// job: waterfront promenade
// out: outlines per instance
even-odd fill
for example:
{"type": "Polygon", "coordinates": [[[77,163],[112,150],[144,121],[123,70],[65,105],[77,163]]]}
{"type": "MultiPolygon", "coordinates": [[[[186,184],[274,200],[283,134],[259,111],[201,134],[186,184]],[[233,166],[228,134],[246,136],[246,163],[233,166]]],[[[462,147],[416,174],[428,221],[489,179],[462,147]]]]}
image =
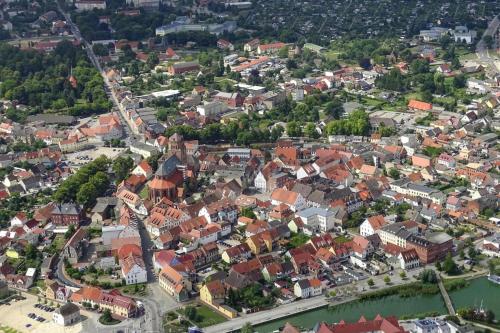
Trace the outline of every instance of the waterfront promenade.
{"type": "MultiPolygon", "coordinates": [[[[358,299],[359,295],[377,290],[404,284],[415,282],[414,277],[418,275],[424,268],[419,268],[412,271],[412,276],[402,280],[398,273],[391,276],[392,283],[388,285],[384,283],[383,279],[385,275],[371,277],[375,282],[376,288],[369,288],[366,284],[366,280],[355,285],[358,291],[352,295],[341,298],[337,298],[328,300],[323,296],[305,299],[295,302],[278,306],[268,310],[240,316],[226,322],[216,325],[204,328],[205,333],[219,333],[232,332],[241,328],[244,324],[248,322],[255,326],[267,322],[297,314],[306,311],[322,307],[328,305],[337,305],[349,302],[358,299]]],[[[339,287],[342,289],[353,285],[348,285],[339,287]]]]}
{"type": "Polygon", "coordinates": [[[256,325],[285,317],[305,311],[311,310],[331,304],[340,304],[354,300],[356,297],[347,298],[337,302],[328,302],[323,296],[311,298],[302,300],[298,302],[294,302],[287,304],[281,305],[270,310],[258,312],[246,315],[242,315],[232,320],[216,325],[204,328],[204,333],[216,333],[231,332],[241,328],[244,324],[248,322],[255,326],[256,325]]]}

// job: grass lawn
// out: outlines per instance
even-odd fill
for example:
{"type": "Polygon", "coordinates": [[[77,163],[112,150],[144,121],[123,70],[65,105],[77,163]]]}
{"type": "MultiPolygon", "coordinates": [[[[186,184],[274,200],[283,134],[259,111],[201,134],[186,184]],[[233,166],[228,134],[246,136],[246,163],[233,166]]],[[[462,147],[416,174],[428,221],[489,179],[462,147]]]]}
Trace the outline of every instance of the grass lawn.
{"type": "Polygon", "coordinates": [[[323,55],[328,59],[333,60],[337,60],[341,52],[332,50],[328,50],[330,51],[323,52],[323,55]]]}
{"type": "Polygon", "coordinates": [[[112,318],[110,320],[106,320],[105,316],[103,315],[101,315],[98,320],[102,325],[115,325],[121,322],[122,321],[112,318]]]}
{"type": "Polygon", "coordinates": [[[200,305],[196,307],[198,318],[196,318],[193,322],[199,326],[201,328],[218,324],[227,321],[227,319],[223,316],[218,313],[214,310],[205,305],[200,305]]]}
{"type": "Polygon", "coordinates": [[[119,290],[126,294],[140,296],[146,296],[148,293],[146,284],[138,284],[136,285],[131,285],[120,287],[119,290]]]}
{"type": "Polygon", "coordinates": [[[465,54],[459,55],[459,60],[463,61],[470,60],[477,60],[477,55],[474,53],[469,53],[465,54]]]}
{"type": "Polygon", "coordinates": [[[298,234],[293,234],[291,238],[290,239],[290,245],[294,247],[295,248],[300,246],[308,242],[310,238],[310,237],[302,233],[298,234]]]}
{"type": "Polygon", "coordinates": [[[145,185],[141,191],[140,191],[139,195],[141,199],[146,199],[148,196],[148,187],[146,186],[145,185]]]}
{"type": "Polygon", "coordinates": [[[0,333],[21,333],[17,330],[9,327],[8,326],[0,325],[0,333]]]}
{"type": "Polygon", "coordinates": [[[346,236],[342,235],[337,237],[333,240],[337,243],[340,244],[345,243],[351,240],[352,239],[346,236]]]}
{"type": "Polygon", "coordinates": [[[363,97],[363,104],[367,104],[365,105],[376,107],[386,104],[386,102],[382,100],[370,98],[368,97],[363,97]]]}
{"type": "Polygon", "coordinates": [[[57,252],[58,253],[62,250],[66,242],[64,235],[57,235],[52,243],[52,244],[57,252]]]}

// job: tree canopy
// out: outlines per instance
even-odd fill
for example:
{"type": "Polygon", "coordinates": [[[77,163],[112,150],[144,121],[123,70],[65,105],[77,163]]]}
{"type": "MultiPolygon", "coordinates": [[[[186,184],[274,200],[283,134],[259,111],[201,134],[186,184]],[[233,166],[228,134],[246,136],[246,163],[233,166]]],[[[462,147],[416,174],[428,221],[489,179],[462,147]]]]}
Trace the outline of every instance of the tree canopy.
{"type": "MultiPolygon", "coordinates": [[[[0,97],[12,100],[17,100],[21,103],[32,107],[33,113],[38,113],[47,109],[51,109],[77,116],[108,111],[111,107],[103,88],[103,80],[100,74],[89,62],[84,51],[80,47],[76,47],[70,41],[61,41],[52,53],[46,54],[31,50],[21,50],[16,47],[5,44],[0,45],[0,77],[2,78],[0,86],[0,97]],[[77,80],[72,83],[69,79],[71,75],[77,80]]],[[[17,117],[17,122],[20,118],[15,114],[11,114],[12,117],[17,117]]]]}

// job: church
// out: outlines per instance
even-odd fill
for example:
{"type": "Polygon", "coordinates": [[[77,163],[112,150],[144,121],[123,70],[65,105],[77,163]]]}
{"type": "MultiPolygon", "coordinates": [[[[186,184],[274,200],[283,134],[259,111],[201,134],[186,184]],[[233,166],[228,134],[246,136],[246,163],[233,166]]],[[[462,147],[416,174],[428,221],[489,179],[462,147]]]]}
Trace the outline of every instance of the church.
{"type": "Polygon", "coordinates": [[[159,202],[164,198],[174,201],[184,196],[184,181],[188,178],[196,176],[198,169],[198,161],[192,156],[187,154],[183,136],[175,132],[168,140],[168,151],[164,158],[159,161],[159,165],[153,179],[149,182],[148,187],[149,200],[155,204],[159,202]]]}

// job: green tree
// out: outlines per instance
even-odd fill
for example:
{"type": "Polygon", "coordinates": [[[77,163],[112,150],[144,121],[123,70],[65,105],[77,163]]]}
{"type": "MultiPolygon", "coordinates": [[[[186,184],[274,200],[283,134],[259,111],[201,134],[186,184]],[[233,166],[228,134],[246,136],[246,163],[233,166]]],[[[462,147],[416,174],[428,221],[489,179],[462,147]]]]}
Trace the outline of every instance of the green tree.
{"type": "Polygon", "coordinates": [[[401,271],[399,275],[400,275],[401,279],[405,280],[407,276],[405,272],[406,271],[401,271]]]}
{"type": "Polygon", "coordinates": [[[114,319],[112,318],[111,311],[109,309],[105,309],[101,317],[101,321],[105,323],[109,323],[113,321],[114,319]]]}
{"type": "Polygon", "coordinates": [[[76,199],[78,203],[86,207],[88,207],[93,204],[98,196],[98,192],[96,188],[92,183],[88,182],[88,183],[83,184],[80,188],[77,194],[76,199]]]}
{"type": "Polygon", "coordinates": [[[279,51],[278,54],[278,56],[283,59],[284,59],[288,57],[288,52],[289,50],[287,46],[282,47],[279,51]]]}
{"type": "Polygon", "coordinates": [[[384,277],[384,282],[387,284],[389,284],[391,281],[390,277],[387,275],[384,277]]]}
{"type": "Polygon", "coordinates": [[[25,256],[27,260],[36,260],[39,256],[39,252],[36,247],[31,244],[28,244],[26,247],[25,252],[25,256]]]}
{"type": "Polygon", "coordinates": [[[388,173],[391,178],[395,179],[399,179],[400,177],[400,172],[399,170],[395,168],[391,168],[388,173]]]}
{"type": "Polygon", "coordinates": [[[255,331],[252,325],[250,324],[252,323],[246,322],[242,327],[240,331],[242,333],[254,333],[255,331]]]}
{"type": "Polygon", "coordinates": [[[187,318],[191,320],[196,320],[197,316],[197,310],[196,308],[192,306],[187,306],[189,307],[186,307],[184,312],[187,318]]]}
{"type": "Polygon", "coordinates": [[[317,138],[320,136],[318,132],[314,123],[307,123],[304,129],[304,135],[310,138],[316,139],[317,138]]]}
{"type": "Polygon", "coordinates": [[[333,98],[332,101],[331,101],[326,104],[325,103],[324,112],[327,114],[331,116],[335,119],[340,119],[344,112],[345,112],[342,101],[338,98],[333,98]]]}
{"type": "Polygon", "coordinates": [[[370,288],[372,288],[375,284],[374,280],[370,278],[370,279],[367,280],[367,283],[370,288]]]}
{"type": "Polygon", "coordinates": [[[92,46],[93,52],[98,56],[108,56],[109,54],[109,50],[106,45],[100,44],[96,44],[92,46]]]}
{"type": "Polygon", "coordinates": [[[459,273],[459,269],[457,265],[454,261],[451,255],[451,253],[448,253],[443,263],[443,271],[449,275],[453,275],[459,273]]]}
{"type": "Polygon", "coordinates": [[[484,37],[483,35],[483,40],[486,45],[487,48],[490,49],[493,47],[493,41],[494,41],[492,36],[490,35],[485,35],[484,37]]]}
{"type": "Polygon", "coordinates": [[[427,60],[420,59],[416,59],[412,61],[410,65],[410,69],[412,73],[417,74],[429,73],[430,70],[429,63],[427,60]]]}
{"type": "Polygon", "coordinates": [[[271,141],[274,142],[278,140],[282,135],[284,131],[284,129],[281,125],[277,125],[273,127],[271,131],[271,141]]]}
{"type": "Polygon", "coordinates": [[[430,269],[426,269],[421,272],[419,277],[420,279],[423,283],[434,284],[438,282],[437,277],[437,276],[434,270],[430,269]]]}
{"type": "Polygon", "coordinates": [[[288,136],[293,137],[298,137],[302,136],[302,129],[299,123],[294,121],[292,121],[287,123],[287,129],[286,129],[288,136]]]}
{"type": "Polygon", "coordinates": [[[496,265],[494,260],[490,259],[488,262],[488,268],[490,273],[492,274],[496,274],[496,265]]]}
{"type": "Polygon", "coordinates": [[[65,239],[69,239],[74,234],[76,230],[75,225],[71,224],[68,228],[65,234],[65,239]]]}
{"type": "Polygon", "coordinates": [[[475,248],[473,247],[475,246],[470,246],[468,249],[468,254],[469,258],[474,259],[475,259],[478,254],[475,248]]]}
{"type": "Polygon", "coordinates": [[[435,265],[437,270],[440,271],[442,271],[442,266],[440,261],[437,261],[435,265]]]}
{"type": "Polygon", "coordinates": [[[459,74],[454,77],[453,78],[453,87],[457,89],[464,88],[467,84],[467,77],[463,74],[459,74]]]}
{"type": "Polygon", "coordinates": [[[117,183],[119,183],[128,177],[129,173],[131,170],[134,164],[133,160],[129,157],[118,157],[113,161],[112,168],[115,174],[115,178],[117,183]]]}
{"type": "Polygon", "coordinates": [[[241,209],[241,211],[240,215],[246,217],[253,219],[256,219],[257,217],[251,208],[245,207],[241,209]]]}

